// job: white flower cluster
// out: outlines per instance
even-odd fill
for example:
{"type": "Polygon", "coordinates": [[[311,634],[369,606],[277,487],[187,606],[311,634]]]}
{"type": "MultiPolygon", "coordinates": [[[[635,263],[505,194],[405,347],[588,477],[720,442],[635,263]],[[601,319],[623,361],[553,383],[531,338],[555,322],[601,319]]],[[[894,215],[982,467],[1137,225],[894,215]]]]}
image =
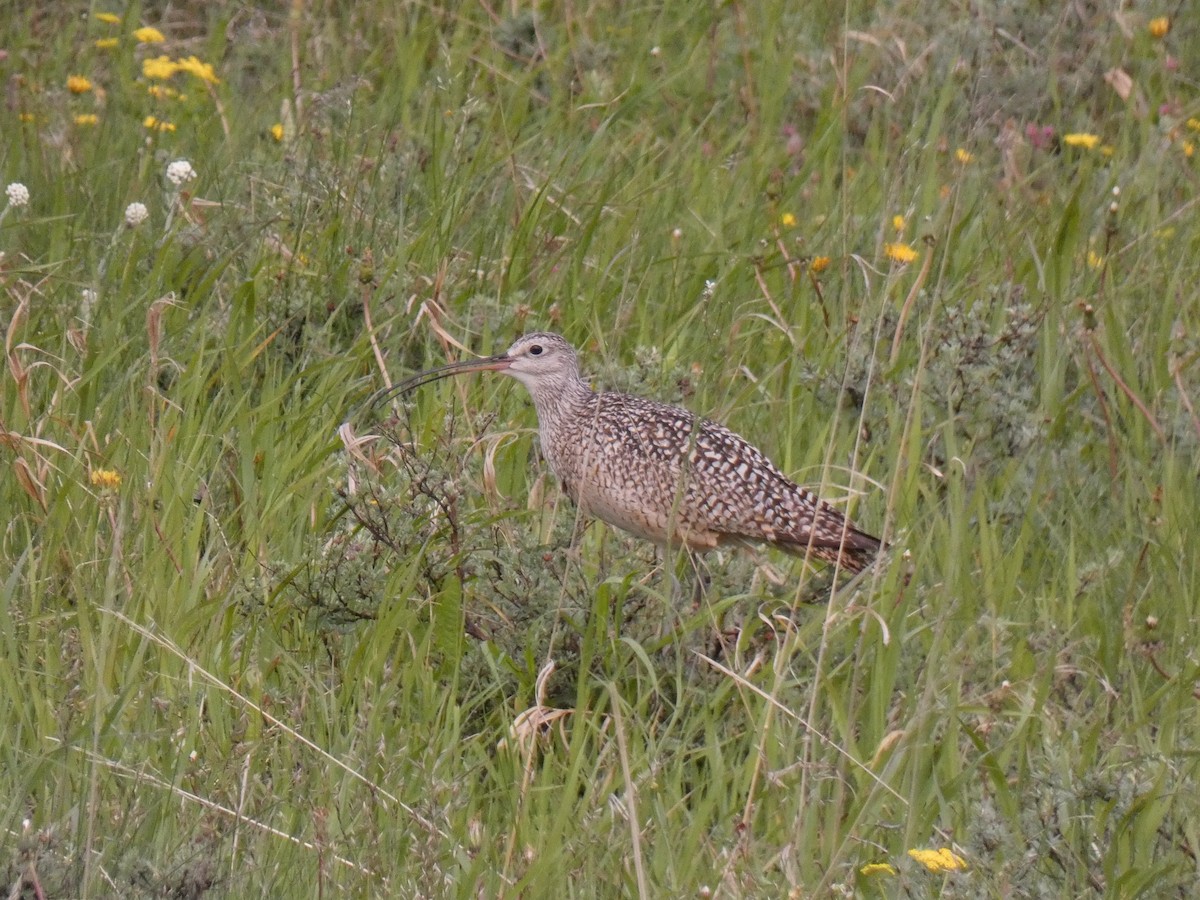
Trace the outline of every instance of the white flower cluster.
{"type": "Polygon", "coordinates": [[[177,160],[172,162],[167,166],[166,175],[167,179],[174,185],[178,187],[196,178],[198,175],[188,160],[177,160]]]}
{"type": "Polygon", "coordinates": [[[124,214],[126,225],[131,228],[135,228],[144,222],[149,217],[149,212],[146,206],[139,202],[132,202],[126,208],[124,214]]]}
{"type": "Polygon", "coordinates": [[[28,205],[30,198],[30,193],[28,189],[24,184],[18,182],[14,182],[7,185],[5,191],[9,204],[15,208],[21,208],[28,205]]]}

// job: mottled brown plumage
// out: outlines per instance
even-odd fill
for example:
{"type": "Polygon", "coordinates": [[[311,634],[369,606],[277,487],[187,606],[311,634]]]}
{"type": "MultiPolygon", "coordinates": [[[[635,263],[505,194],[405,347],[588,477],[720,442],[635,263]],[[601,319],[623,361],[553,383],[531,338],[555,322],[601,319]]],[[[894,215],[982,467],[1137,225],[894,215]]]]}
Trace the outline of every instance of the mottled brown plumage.
{"type": "Polygon", "coordinates": [[[684,409],[616,392],[596,392],[581,378],[575,349],[558,334],[539,332],[522,336],[504,354],[450,365],[415,376],[387,393],[403,392],[435,379],[465,372],[495,370],[515,377],[528,388],[536,408],[542,452],[566,492],[584,513],[663,546],[684,546],[704,552],[729,543],[765,543],[792,553],[834,563],[849,571],[861,571],[878,555],[881,541],[856,528],[838,511],[786,477],[763,453],[729,429],[698,417],[684,409]]]}

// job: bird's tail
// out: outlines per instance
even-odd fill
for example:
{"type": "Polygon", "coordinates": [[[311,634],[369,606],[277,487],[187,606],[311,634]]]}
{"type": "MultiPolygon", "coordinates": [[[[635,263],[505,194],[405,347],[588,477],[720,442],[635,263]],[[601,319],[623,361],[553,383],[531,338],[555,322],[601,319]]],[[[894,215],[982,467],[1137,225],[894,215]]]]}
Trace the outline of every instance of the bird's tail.
{"type": "Polygon", "coordinates": [[[848,572],[856,573],[868,568],[885,548],[879,539],[841,520],[835,528],[818,528],[817,533],[800,536],[795,539],[779,541],[780,548],[794,555],[806,557],[837,565],[848,572]]]}

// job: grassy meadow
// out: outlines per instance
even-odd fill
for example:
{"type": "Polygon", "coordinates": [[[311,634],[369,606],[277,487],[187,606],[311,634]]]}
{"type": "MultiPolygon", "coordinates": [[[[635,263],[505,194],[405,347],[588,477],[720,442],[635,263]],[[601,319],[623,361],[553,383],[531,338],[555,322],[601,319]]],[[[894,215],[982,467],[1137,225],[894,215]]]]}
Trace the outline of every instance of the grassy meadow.
{"type": "Polygon", "coordinates": [[[1200,639],[1200,25],[1182,4],[869,2],[587,3],[49,3],[0,16],[0,207],[0,510],[0,895],[7,897],[1192,897],[1200,883],[1200,639]],[[575,344],[594,383],[684,405],[741,433],[892,546],[884,562],[845,591],[830,572],[781,555],[712,554],[707,592],[692,602],[687,565],[602,524],[580,522],[537,454],[535,415],[523,387],[496,375],[444,381],[382,408],[363,407],[369,392],[444,361],[500,351],[525,330],[558,330],[575,344]]]}

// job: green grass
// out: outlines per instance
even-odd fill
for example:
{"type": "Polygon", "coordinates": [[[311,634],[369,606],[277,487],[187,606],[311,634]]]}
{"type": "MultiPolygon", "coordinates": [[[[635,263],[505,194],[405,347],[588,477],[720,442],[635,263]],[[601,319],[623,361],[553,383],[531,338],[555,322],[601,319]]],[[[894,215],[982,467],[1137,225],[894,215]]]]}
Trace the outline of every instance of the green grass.
{"type": "Polygon", "coordinates": [[[547,5],[535,16],[494,5],[318,4],[292,15],[231,4],[130,5],[114,25],[57,3],[0,22],[7,100],[0,173],[32,196],[0,217],[0,318],[7,357],[0,406],[0,852],[5,895],[40,896],[1190,896],[1200,878],[1198,445],[1200,224],[1196,207],[1199,33],[1183,16],[1160,41],[1143,10],[1106,13],[1023,4],[950,8],[920,0],[811,9],[768,3],[547,5]],[[673,598],[670,572],[645,544],[577,517],[536,455],[534,412],[518,385],[485,375],[428,388],[392,413],[360,406],[371,389],[470,350],[490,353],[541,327],[575,341],[595,382],[685,405],[743,432],[797,478],[851,504],[856,520],[894,545],[886,563],[853,591],[831,595],[828,575],[769,554],[783,586],[743,555],[710,558],[711,588],[698,608],[673,598]],[[186,97],[150,97],[140,61],[161,55],[212,62],[219,84],[182,72],[167,83],[186,97]],[[970,868],[934,874],[906,852],[950,847],[970,868]],[[199,177],[176,187],[164,175],[172,160],[189,159],[199,177]],[[167,43],[135,47],[137,26],[158,26],[167,43]],[[1103,77],[1119,66],[1134,82],[1126,100],[1103,77]],[[886,258],[897,241],[920,253],[906,266],[886,258]],[[512,728],[548,716],[535,743],[512,728]],[[1026,126],[1054,128],[1054,143],[1038,147],[1026,126]],[[145,203],[149,220],[126,227],[129,203],[145,203]],[[1098,147],[1069,146],[1067,133],[1097,134],[1098,147]],[[86,76],[94,90],[70,94],[68,75],[86,76]]]}

